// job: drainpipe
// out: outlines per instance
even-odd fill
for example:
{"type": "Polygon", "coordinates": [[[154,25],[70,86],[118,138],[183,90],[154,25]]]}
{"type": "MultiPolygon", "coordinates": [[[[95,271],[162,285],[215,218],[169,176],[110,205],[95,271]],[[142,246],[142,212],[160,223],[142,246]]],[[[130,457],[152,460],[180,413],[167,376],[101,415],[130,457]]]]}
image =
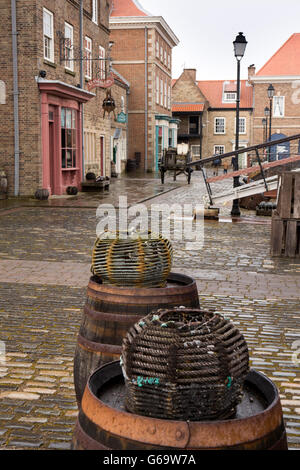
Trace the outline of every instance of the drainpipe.
{"type": "Polygon", "coordinates": [[[148,135],[148,29],[146,25],[145,30],[145,163],[144,161],[145,167],[145,172],[147,172],[148,166],[148,135]]]}
{"type": "Polygon", "coordinates": [[[17,44],[17,38],[16,13],[16,0],[11,0],[12,29],[12,44],[13,66],[13,90],[14,124],[14,195],[19,197],[19,164],[20,160],[19,137],[19,121],[18,98],[19,93],[18,88],[18,67],[17,44]]]}
{"type": "MultiPolygon", "coordinates": [[[[79,28],[80,44],[80,86],[82,90],[84,85],[83,66],[83,0],[80,0],[79,28]]],[[[81,139],[82,161],[82,180],[84,181],[85,170],[84,139],[84,105],[85,104],[81,103],[81,139]]]]}

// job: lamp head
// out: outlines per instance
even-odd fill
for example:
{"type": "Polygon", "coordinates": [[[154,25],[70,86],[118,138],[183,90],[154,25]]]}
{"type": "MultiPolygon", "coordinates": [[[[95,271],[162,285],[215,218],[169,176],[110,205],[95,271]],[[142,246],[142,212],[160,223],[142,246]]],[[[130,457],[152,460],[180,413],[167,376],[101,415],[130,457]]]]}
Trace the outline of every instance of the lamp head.
{"type": "Polygon", "coordinates": [[[234,42],[233,41],[234,49],[234,53],[237,60],[241,60],[244,55],[247,43],[246,39],[242,32],[239,32],[239,33],[234,42]]]}

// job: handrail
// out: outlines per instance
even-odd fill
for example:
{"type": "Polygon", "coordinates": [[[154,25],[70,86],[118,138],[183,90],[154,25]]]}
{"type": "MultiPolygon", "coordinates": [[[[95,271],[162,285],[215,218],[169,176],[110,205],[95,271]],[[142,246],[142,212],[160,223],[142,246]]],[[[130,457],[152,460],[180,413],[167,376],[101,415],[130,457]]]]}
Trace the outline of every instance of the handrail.
{"type": "Polygon", "coordinates": [[[234,156],[252,151],[255,151],[262,148],[269,147],[294,140],[300,139],[300,134],[295,134],[297,135],[290,136],[282,139],[278,139],[270,142],[267,142],[244,148],[243,148],[222,154],[215,155],[204,159],[191,162],[187,163],[186,166],[200,165],[202,166],[206,163],[212,162],[217,158],[223,159],[232,156],[234,156]]]}

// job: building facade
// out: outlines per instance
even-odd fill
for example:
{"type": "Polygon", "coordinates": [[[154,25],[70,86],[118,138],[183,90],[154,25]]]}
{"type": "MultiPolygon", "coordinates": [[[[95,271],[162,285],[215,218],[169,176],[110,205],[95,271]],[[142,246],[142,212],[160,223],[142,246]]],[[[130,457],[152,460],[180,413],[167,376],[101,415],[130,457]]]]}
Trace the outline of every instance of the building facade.
{"type": "MultiPolygon", "coordinates": [[[[294,33],[257,73],[253,70],[250,79],[254,89],[255,104],[254,113],[254,143],[259,143],[267,140],[271,141],[288,136],[299,134],[300,122],[300,33],[294,33]],[[274,89],[274,95],[271,100],[268,96],[268,89],[271,84],[274,89]],[[269,109],[265,114],[265,108],[269,109]],[[271,113],[271,119],[267,112],[271,113]]],[[[266,156],[270,161],[279,160],[298,154],[300,150],[298,142],[287,143],[271,147],[269,155],[266,156]]]]}
{"type": "MultiPolygon", "coordinates": [[[[178,141],[188,143],[194,161],[217,154],[227,153],[235,149],[236,109],[236,80],[220,80],[200,81],[196,80],[196,69],[185,69],[179,78],[173,81],[173,88],[172,93],[173,99],[172,106],[173,116],[180,119],[180,124],[178,132],[178,141]]],[[[242,80],[240,92],[240,113],[239,144],[241,148],[251,146],[253,139],[252,133],[253,109],[253,88],[248,80],[242,80]]],[[[249,161],[249,156],[242,153],[239,157],[239,168],[247,167],[249,161]]]]}
{"type": "MultiPolygon", "coordinates": [[[[127,123],[117,123],[112,113],[103,117],[102,103],[106,95],[107,77],[113,74],[109,69],[109,17],[110,5],[108,1],[84,0],[82,10],[78,0],[23,0],[15,1],[1,0],[2,32],[0,40],[1,60],[0,81],[2,85],[0,123],[1,136],[0,151],[0,167],[7,173],[9,195],[33,195],[38,188],[47,189],[51,195],[65,194],[67,186],[75,186],[79,189],[87,171],[93,170],[97,175],[110,176],[113,141],[116,126],[121,128],[119,135],[126,139],[127,123]]],[[[126,110],[128,83],[116,76],[111,87],[112,95],[116,96],[116,113],[126,110]]]]}
{"type": "Polygon", "coordinates": [[[171,106],[171,92],[172,48],[178,44],[178,39],[162,17],[153,16],[144,10],[137,0],[113,0],[110,16],[111,39],[114,43],[112,54],[113,66],[118,72],[130,82],[130,93],[128,103],[128,156],[130,160],[135,160],[142,170],[154,171],[158,169],[158,162],[164,148],[177,145],[177,129],[178,121],[172,117],[171,106]]]}

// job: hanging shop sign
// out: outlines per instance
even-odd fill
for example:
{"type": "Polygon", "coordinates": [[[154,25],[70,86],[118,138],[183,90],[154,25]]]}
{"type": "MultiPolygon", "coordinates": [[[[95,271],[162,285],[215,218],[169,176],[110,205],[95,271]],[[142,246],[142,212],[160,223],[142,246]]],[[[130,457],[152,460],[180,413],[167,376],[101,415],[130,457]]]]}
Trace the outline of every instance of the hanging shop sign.
{"type": "Polygon", "coordinates": [[[87,87],[89,91],[97,87],[103,88],[107,88],[111,87],[114,83],[114,78],[112,74],[105,79],[96,78],[89,81],[87,85],[87,87]]]}
{"type": "Polygon", "coordinates": [[[120,123],[126,123],[127,121],[127,116],[124,112],[120,112],[117,116],[117,122],[120,123]]]}

